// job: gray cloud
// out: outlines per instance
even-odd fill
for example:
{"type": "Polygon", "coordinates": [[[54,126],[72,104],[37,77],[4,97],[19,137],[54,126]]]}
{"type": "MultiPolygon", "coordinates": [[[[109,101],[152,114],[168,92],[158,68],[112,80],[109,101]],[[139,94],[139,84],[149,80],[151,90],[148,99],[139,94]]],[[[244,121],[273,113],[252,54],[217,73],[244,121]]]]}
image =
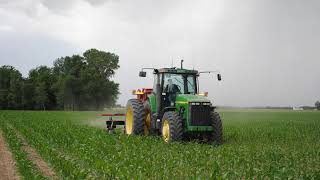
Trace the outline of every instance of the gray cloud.
{"type": "Polygon", "coordinates": [[[31,17],[35,17],[39,16],[38,14],[41,9],[47,9],[52,12],[55,13],[61,14],[65,14],[71,9],[78,3],[85,2],[93,6],[98,6],[102,5],[106,2],[112,0],[69,0],[65,1],[57,0],[28,0],[24,1],[16,0],[0,0],[0,9],[8,9],[19,11],[20,13],[24,13],[29,16],[31,17]]]}
{"type": "Polygon", "coordinates": [[[66,11],[72,8],[74,4],[81,2],[86,2],[93,6],[98,6],[102,5],[108,1],[111,1],[109,0],[70,0],[66,1],[48,0],[41,0],[40,4],[41,3],[50,10],[54,12],[58,12],[63,13],[63,11],[66,11]]]}
{"type": "Polygon", "coordinates": [[[46,65],[50,67],[53,65],[53,62],[56,58],[69,55],[80,53],[82,52],[82,49],[74,46],[66,42],[60,41],[47,36],[42,34],[29,35],[19,34],[19,35],[9,32],[11,33],[1,34],[0,32],[0,65],[11,65],[15,67],[20,70],[22,74],[26,77],[30,69],[34,68],[40,65],[46,65]]]}
{"type": "MultiPolygon", "coordinates": [[[[19,41],[20,37],[25,42],[34,41],[27,46],[36,48],[28,50],[28,68],[22,62],[23,56],[16,56],[10,61],[0,63],[13,63],[22,68],[26,69],[39,63],[50,64],[54,58],[94,47],[119,54],[121,67],[115,78],[121,85],[121,96],[119,102],[123,104],[130,98],[131,89],[151,86],[152,80],[151,75],[146,79],[138,79],[137,73],[141,67],[147,66],[161,67],[171,65],[171,58],[177,66],[180,59],[184,57],[187,67],[193,67],[205,70],[218,69],[222,72],[224,80],[219,83],[211,76],[201,76],[201,91],[209,91],[209,95],[217,104],[246,106],[263,105],[312,105],[316,99],[320,99],[320,93],[316,90],[320,88],[319,80],[320,54],[318,48],[320,44],[320,4],[317,0],[303,1],[296,0],[270,1],[257,1],[253,0],[237,1],[210,0],[192,1],[165,1],[143,0],[132,1],[126,0],[91,1],[87,3],[75,0],[66,2],[60,1],[46,1],[34,0],[24,4],[14,1],[7,2],[2,0],[0,4],[0,19],[3,27],[14,27],[16,31],[0,31],[3,39],[10,32],[12,37],[19,37],[10,43],[16,54],[24,52],[22,46],[27,44],[19,41]],[[40,18],[36,21],[27,22],[23,19],[7,20],[9,16],[13,18],[16,14],[14,7],[31,11],[37,6],[40,12],[43,7],[50,9],[45,15],[40,13],[40,18]],[[36,50],[39,46],[48,50],[40,56],[36,50]],[[63,10],[64,16],[54,16],[59,11],[63,10]],[[38,32],[42,33],[44,38],[36,39],[38,32]],[[12,8],[1,15],[1,9],[7,9],[12,8]],[[74,10],[80,6],[81,10],[74,10]],[[64,13],[74,11],[74,13],[64,13]]],[[[7,53],[6,44],[11,39],[1,40],[0,44],[4,49],[1,54],[7,53]]]]}

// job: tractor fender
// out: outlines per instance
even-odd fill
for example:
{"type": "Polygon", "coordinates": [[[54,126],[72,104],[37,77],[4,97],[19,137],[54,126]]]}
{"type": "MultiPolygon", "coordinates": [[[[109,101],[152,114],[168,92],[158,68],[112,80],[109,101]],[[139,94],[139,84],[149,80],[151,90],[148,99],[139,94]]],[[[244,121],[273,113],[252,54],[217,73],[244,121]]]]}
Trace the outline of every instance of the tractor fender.
{"type": "Polygon", "coordinates": [[[168,107],[166,107],[163,109],[163,113],[161,114],[163,114],[168,111],[176,111],[176,107],[172,106],[168,107]]]}
{"type": "Polygon", "coordinates": [[[176,111],[176,107],[172,106],[168,107],[165,107],[161,112],[160,121],[157,121],[156,124],[156,128],[159,129],[161,128],[162,120],[163,115],[167,112],[170,111],[176,111]]]}
{"type": "Polygon", "coordinates": [[[163,115],[167,112],[170,111],[176,111],[176,107],[172,106],[173,107],[168,107],[164,108],[161,112],[160,118],[159,120],[161,121],[158,121],[157,117],[159,117],[157,113],[154,113],[152,117],[151,126],[153,128],[159,130],[161,127],[162,121],[161,123],[163,115]]]}

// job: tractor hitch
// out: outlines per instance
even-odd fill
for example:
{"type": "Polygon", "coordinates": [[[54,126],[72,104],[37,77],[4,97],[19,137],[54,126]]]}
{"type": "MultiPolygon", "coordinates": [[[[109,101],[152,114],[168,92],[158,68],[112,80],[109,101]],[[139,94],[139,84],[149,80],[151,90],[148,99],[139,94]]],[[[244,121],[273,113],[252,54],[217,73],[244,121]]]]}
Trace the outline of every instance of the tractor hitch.
{"type": "Polygon", "coordinates": [[[125,126],[125,120],[121,119],[113,119],[113,117],[124,117],[125,115],[126,114],[118,113],[113,113],[115,114],[109,113],[111,114],[103,114],[100,116],[106,116],[110,118],[107,120],[106,121],[106,130],[107,130],[109,134],[113,134],[114,133],[114,129],[119,125],[125,126]]]}

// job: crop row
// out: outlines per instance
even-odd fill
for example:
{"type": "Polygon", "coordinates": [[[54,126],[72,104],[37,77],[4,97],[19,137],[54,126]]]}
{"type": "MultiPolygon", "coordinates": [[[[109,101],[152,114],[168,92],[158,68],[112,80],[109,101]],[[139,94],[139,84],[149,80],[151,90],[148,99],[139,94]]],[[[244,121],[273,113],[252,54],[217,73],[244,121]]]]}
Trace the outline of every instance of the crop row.
{"type": "Polygon", "coordinates": [[[24,177],[26,179],[36,179],[34,180],[41,179],[46,179],[36,168],[32,161],[29,159],[27,154],[24,150],[23,147],[23,143],[17,136],[13,128],[7,125],[5,121],[0,121],[0,130],[1,128],[4,134],[4,137],[17,163],[16,164],[20,176],[24,177]]]}

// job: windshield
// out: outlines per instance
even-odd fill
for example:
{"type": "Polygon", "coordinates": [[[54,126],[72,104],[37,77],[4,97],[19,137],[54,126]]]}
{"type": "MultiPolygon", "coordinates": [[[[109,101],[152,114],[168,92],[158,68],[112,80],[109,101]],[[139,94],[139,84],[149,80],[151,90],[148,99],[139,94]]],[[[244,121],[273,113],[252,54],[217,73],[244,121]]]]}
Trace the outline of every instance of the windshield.
{"type": "Polygon", "coordinates": [[[189,74],[172,74],[164,73],[163,84],[163,92],[171,88],[169,87],[173,87],[175,88],[175,92],[179,94],[196,94],[196,79],[195,75],[189,74]]]}

